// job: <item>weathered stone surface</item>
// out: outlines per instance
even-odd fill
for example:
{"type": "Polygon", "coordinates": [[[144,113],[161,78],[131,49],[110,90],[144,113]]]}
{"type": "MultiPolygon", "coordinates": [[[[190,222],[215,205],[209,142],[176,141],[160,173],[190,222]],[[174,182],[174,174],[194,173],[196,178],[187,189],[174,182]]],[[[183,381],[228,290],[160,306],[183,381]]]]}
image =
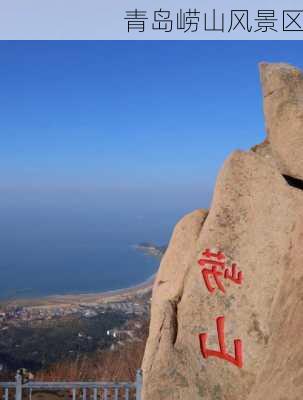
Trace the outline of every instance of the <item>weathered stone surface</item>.
{"type": "Polygon", "coordinates": [[[303,179],[303,75],[301,71],[287,64],[272,64],[262,63],[260,66],[261,79],[263,88],[264,109],[268,138],[274,155],[281,173],[298,178],[303,179]]]}
{"type": "Polygon", "coordinates": [[[159,394],[159,398],[169,398],[170,394],[173,395],[175,385],[189,387],[182,374],[182,369],[175,368],[174,364],[179,362],[174,351],[174,346],[178,329],[178,320],[177,309],[184,290],[184,286],[187,274],[191,264],[191,260],[196,250],[196,243],[207,214],[206,210],[196,210],[182,219],[175,228],[171,240],[164,256],[154,285],[152,305],[152,315],[150,329],[150,334],[145,354],[145,383],[149,382],[146,394],[146,398],[154,398],[149,396],[149,391],[153,397],[155,391],[159,394]]]}
{"type": "Polygon", "coordinates": [[[303,338],[302,334],[303,330],[303,270],[302,255],[303,233],[303,214],[298,214],[295,232],[290,243],[289,261],[284,270],[280,286],[277,291],[270,318],[270,330],[271,334],[268,351],[264,355],[264,365],[258,376],[257,382],[253,389],[249,400],[262,400],[265,398],[283,400],[301,400],[303,397],[303,338]]]}
{"type": "MultiPolygon", "coordinates": [[[[288,185],[281,173],[293,174],[298,165],[286,157],[289,170],[282,170],[278,143],[273,150],[272,135],[277,126],[272,123],[269,127],[274,127],[266,141],[249,152],[234,152],[226,161],[218,177],[209,214],[202,210],[195,211],[181,220],[176,227],[165,256],[162,261],[153,290],[152,310],[150,332],[143,363],[144,379],[143,400],[262,400],[298,400],[303,398],[303,342],[297,329],[303,329],[303,270],[300,258],[303,230],[303,192],[288,185]],[[198,261],[206,248],[223,252],[226,256],[228,265],[235,263],[244,276],[242,285],[220,278],[225,288],[225,294],[211,281],[215,290],[212,294],[207,290],[198,261]],[[215,320],[221,316],[225,317],[225,340],[229,354],[234,355],[234,339],[242,339],[244,360],[241,368],[217,357],[204,358],[200,352],[199,333],[208,333],[207,346],[218,351],[218,338],[215,320]]],[[[263,81],[269,78],[269,69],[263,76],[263,81]]],[[[270,82],[265,82],[265,91],[271,87],[270,82]]],[[[291,138],[293,131],[287,133],[291,138]]]]}

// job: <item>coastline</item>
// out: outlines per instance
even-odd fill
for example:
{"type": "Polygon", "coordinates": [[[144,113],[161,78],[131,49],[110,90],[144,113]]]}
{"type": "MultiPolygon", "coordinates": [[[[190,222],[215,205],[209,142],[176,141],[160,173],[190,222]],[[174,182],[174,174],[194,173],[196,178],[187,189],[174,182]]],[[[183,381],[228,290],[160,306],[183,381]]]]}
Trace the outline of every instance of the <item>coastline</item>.
{"type": "MultiPolygon", "coordinates": [[[[33,308],[37,307],[41,308],[62,307],[62,308],[74,306],[84,305],[99,304],[120,301],[139,295],[140,296],[152,291],[153,286],[157,272],[142,282],[131,286],[119,289],[107,290],[99,292],[75,293],[55,294],[33,297],[20,297],[0,300],[0,306],[9,307],[28,307],[33,308]]],[[[161,259],[167,246],[158,247],[150,243],[141,243],[133,246],[135,248],[139,251],[143,252],[146,256],[155,258],[161,261],[161,259]]]]}
{"type": "Polygon", "coordinates": [[[83,304],[89,304],[93,303],[98,304],[124,300],[130,296],[143,295],[152,290],[153,284],[155,279],[156,273],[146,280],[138,284],[125,288],[104,291],[101,292],[70,294],[62,294],[43,296],[35,298],[19,298],[1,301],[1,305],[9,307],[15,307],[19,306],[28,307],[45,307],[60,306],[60,307],[83,304]]]}

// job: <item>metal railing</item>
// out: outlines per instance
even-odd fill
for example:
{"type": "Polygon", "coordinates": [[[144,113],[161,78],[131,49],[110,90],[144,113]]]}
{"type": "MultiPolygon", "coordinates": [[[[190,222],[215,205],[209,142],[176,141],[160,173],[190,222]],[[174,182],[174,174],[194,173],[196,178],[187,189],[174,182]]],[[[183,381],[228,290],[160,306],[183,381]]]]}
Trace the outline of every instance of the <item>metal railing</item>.
{"type": "Polygon", "coordinates": [[[135,382],[68,382],[59,381],[55,382],[47,382],[31,381],[23,383],[21,374],[16,374],[16,382],[0,382],[0,388],[2,392],[2,400],[31,400],[35,390],[41,392],[68,392],[69,397],[73,400],[141,400],[142,376],[142,370],[137,370],[135,382]]]}

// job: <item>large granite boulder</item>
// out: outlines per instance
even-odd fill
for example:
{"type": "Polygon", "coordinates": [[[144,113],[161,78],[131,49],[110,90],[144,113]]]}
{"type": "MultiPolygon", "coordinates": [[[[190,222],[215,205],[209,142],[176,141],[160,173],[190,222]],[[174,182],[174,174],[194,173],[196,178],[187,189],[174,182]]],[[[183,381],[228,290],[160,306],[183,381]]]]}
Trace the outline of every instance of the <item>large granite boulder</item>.
{"type": "MultiPolygon", "coordinates": [[[[272,400],[303,400],[303,338],[298,330],[303,327],[303,264],[300,260],[300,256],[303,233],[303,191],[289,184],[282,175],[288,175],[294,178],[302,178],[303,143],[300,136],[300,107],[303,108],[303,97],[299,105],[301,79],[297,70],[290,66],[262,64],[261,69],[268,136],[264,143],[247,152],[236,151],[226,161],[218,177],[210,211],[198,210],[184,217],[176,226],[167,251],[162,260],[153,291],[150,331],[143,363],[143,400],[260,400],[264,398],[272,400]],[[284,96],[275,95],[275,88],[281,84],[284,96]],[[289,138],[291,144],[286,152],[285,148],[289,138]],[[287,109],[295,120],[293,125],[287,109]],[[282,116],[288,121],[287,125],[281,120],[282,116]],[[285,129],[284,138],[281,126],[285,129]],[[280,120],[276,125],[275,118],[280,120]]],[[[301,119],[301,131],[303,136],[303,119],[301,119]]]]}

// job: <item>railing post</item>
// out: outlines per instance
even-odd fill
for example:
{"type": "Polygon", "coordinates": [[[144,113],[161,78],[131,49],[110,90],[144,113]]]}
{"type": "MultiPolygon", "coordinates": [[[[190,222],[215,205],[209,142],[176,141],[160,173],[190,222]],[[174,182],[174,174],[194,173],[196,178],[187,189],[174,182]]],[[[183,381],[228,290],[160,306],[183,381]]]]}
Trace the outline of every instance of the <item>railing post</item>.
{"type": "Polygon", "coordinates": [[[15,397],[15,400],[22,400],[22,375],[17,370],[16,379],[15,397]]]}
{"type": "Polygon", "coordinates": [[[139,368],[136,372],[136,383],[135,381],[136,389],[136,400],[141,400],[142,382],[142,370],[140,369],[139,368]]]}

